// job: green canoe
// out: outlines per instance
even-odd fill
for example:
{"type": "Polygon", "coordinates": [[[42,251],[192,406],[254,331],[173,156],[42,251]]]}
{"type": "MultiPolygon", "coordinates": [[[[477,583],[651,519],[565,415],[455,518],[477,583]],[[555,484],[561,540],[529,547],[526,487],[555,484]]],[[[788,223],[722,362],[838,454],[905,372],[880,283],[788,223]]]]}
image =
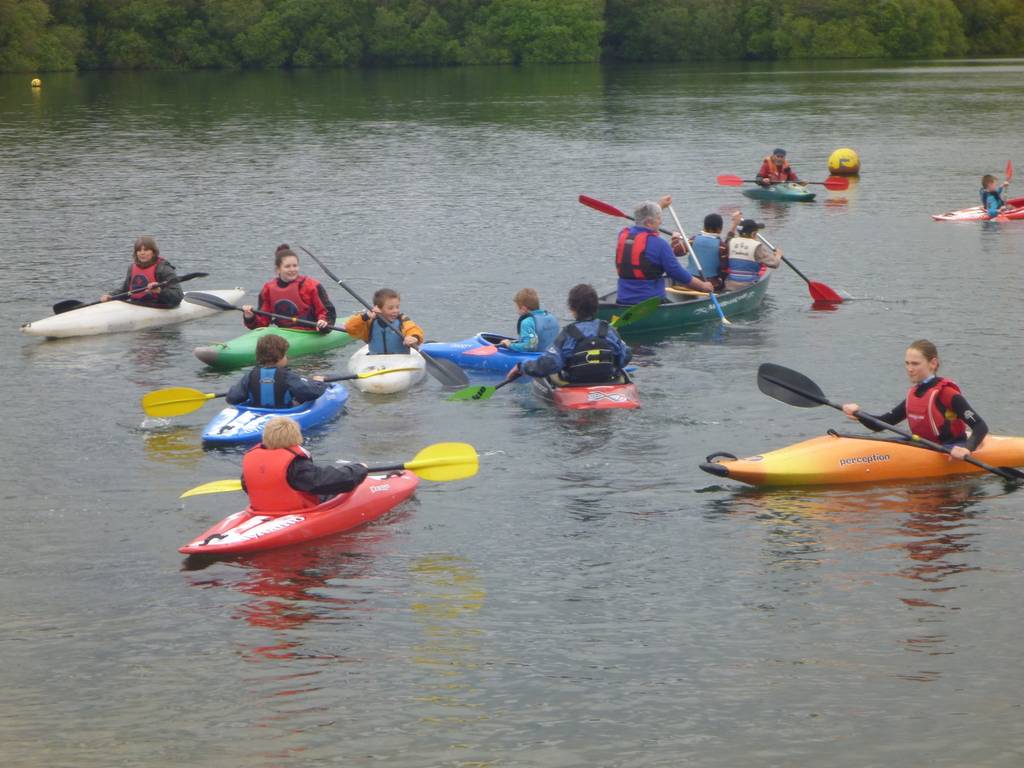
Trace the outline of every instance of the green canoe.
{"type": "Polygon", "coordinates": [[[794,183],[780,183],[767,187],[755,187],[742,190],[742,194],[752,199],[764,201],[812,201],[815,197],[815,193],[807,191],[806,186],[794,183]]]}
{"type": "Polygon", "coordinates": [[[256,344],[263,335],[274,334],[284,338],[289,342],[288,357],[292,358],[326,351],[340,347],[353,340],[349,334],[339,331],[332,331],[328,334],[321,334],[315,331],[294,330],[270,326],[252,330],[230,341],[194,348],[194,354],[202,362],[216,369],[230,369],[254,365],[256,344]]]}
{"type": "MultiPolygon", "coordinates": [[[[634,335],[649,332],[669,332],[683,330],[707,322],[720,320],[716,310],[708,295],[669,290],[667,300],[654,313],[623,327],[620,332],[624,335],[634,335]]],[[[761,305],[767,290],[771,272],[763,269],[764,273],[759,281],[739,290],[716,295],[724,314],[730,318],[752,311],[761,305]]],[[[600,296],[597,318],[609,320],[620,314],[629,306],[616,303],[616,291],[600,296]]]]}

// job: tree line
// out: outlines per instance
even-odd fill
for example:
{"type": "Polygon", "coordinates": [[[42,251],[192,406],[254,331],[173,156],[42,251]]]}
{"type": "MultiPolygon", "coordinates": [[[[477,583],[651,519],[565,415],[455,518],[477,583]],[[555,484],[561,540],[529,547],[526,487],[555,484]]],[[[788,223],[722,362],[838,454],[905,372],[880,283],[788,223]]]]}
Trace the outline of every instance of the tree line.
{"type": "Polygon", "coordinates": [[[0,71],[326,67],[558,63],[563,62],[753,60],[870,57],[916,58],[1024,54],[1024,0],[0,0],[0,71]]]}

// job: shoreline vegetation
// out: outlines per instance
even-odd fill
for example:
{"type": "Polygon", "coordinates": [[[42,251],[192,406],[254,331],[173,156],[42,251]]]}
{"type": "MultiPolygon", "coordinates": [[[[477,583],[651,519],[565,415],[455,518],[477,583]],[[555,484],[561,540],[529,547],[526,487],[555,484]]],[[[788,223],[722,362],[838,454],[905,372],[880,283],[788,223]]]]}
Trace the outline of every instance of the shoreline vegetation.
{"type": "Polygon", "coordinates": [[[661,0],[231,0],[0,0],[0,72],[317,68],[561,63],[607,61],[644,62],[819,59],[826,58],[933,58],[1024,54],[1024,0],[661,0]]]}

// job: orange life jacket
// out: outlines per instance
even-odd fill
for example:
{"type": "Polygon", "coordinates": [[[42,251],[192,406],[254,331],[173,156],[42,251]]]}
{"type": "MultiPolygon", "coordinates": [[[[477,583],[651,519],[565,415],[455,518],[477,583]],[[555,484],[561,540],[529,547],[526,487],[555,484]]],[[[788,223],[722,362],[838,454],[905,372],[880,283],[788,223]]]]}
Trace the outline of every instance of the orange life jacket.
{"type": "Polygon", "coordinates": [[[245,454],[242,465],[243,475],[252,510],[260,514],[275,515],[286,514],[316,506],[320,503],[318,495],[295,490],[287,483],[287,471],[293,461],[298,457],[309,458],[309,453],[299,446],[276,449],[267,449],[260,444],[245,454]]]}

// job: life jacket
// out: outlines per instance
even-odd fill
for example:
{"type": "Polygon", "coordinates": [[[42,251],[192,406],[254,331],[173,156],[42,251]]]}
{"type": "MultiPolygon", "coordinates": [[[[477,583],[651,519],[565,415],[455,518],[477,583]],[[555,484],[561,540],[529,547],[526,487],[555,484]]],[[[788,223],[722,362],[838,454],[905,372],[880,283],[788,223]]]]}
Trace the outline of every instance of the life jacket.
{"type": "Polygon", "coordinates": [[[598,324],[597,335],[585,336],[574,323],[565,329],[565,333],[576,342],[572,353],[567,359],[562,374],[563,378],[570,383],[601,383],[614,380],[620,373],[616,360],[615,348],[607,338],[610,324],[602,320],[598,324]]]}
{"type": "MultiPolygon", "coordinates": [[[[290,318],[296,318],[315,322],[317,319],[315,307],[302,296],[302,289],[306,281],[312,279],[304,276],[300,276],[282,287],[279,279],[270,280],[265,286],[267,300],[269,304],[269,311],[290,318]]],[[[281,327],[296,327],[307,328],[308,326],[300,325],[287,320],[276,319],[274,322],[281,327]]],[[[312,280],[314,289],[316,284],[312,280]]]]}
{"type": "Polygon", "coordinates": [[[397,335],[388,330],[382,318],[375,318],[371,324],[368,344],[369,348],[369,354],[410,354],[410,348],[404,345],[403,340],[405,336],[401,329],[404,322],[408,318],[401,314],[394,322],[387,324],[397,331],[397,335]]]}
{"type": "Polygon", "coordinates": [[[730,239],[728,264],[729,280],[742,283],[749,283],[756,282],[759,278],[760,267],[756,260],[756,251],[760,244],[757,240],[737,236],[730,239]]]}
{"type": "Polygon", "coordinates": [[[702,271],[705,278],[717,277],[720,272],[720,249],[721,241],[719,237],[702,232],[694,238],[691,245],[692,251],[689,257],[688,269],[691,273],[698,274],[702,271]],[[695,262],[695,255],[700,267],[695,262]]]}
{"type": "Polygon", "coordinates": [[[249,403],[259,408],[283,409],[293,407],[292,395],[287,388],[287,374],[284,367],[271,367],[267,368],[257,366],[250,371],[248,383],[249,403]]]}
{"type": "Polygon", "coordinates": [[[292,462],[298,457],[310,458],[310,454],[299,446],[276,449],[267,449],[261,443],[245,454],[242,465],[243,475],[251,509],[260,514],[276,515],[289,513],[316,506],[320,503],[318,495],[295,490],[287,483],[287,472],[292,462]]]}
{"type": "Polygon", "coordinates": [[[657,238],[658,234],[644,231],[631,234],[629,228],[624,228],[619,234],[616,251],[616,266],[619,277],[624,279],[643,280],[655,280],[665,272],[661,267],[651,262],[645,255],[646,246],[649,236],[657,238]]]}
{"type": "Polygon", "coordinates": [[[156,296],[146,291],[146,286],[156,281],[156,272],[163,259],[157,257],[149,266],[141,267],[133,258],[129,281],[129,290],[132,292],[128,300],[138,303],[152,303],[156,301],[156,296]]]}
{"type": "Polygon", "coordinates": [[[766,156],[763,161],[763,167],[766,162],[769,171],[767,178],[773,182],[780,182],[788,180],[790,168],[788,161],[784,160],[781,168],[777,167],[774,162],[772,156],[766,156]]]}
{"type": "Polygon", "coordinates": [[[939,378],[921,396],[917,395],[918,384],[909,388],[906,400],[906,408],[908,424],[913,434],[932,441],[947,443],[958,441],[966,436],[967,424],[951,410],[945,410],[941,403],[941,395],[947,391],[957,395],[961,392],[960,388],[949,379],[939,378]]]}
{"type": "Polygon", "coordinates": [[[537,351],[542,352],[552,345],[560,330],[557,319],[544,309],[533,310],[527,315],[520,316],[517,322],[517,334],[521,335],[521,325],[527,317],[533,317],[537,339],[537,351]]]}
{"type": "Polygon", "coordinates": [[[994,216],[998,214],[999,210],[1004,204],[1000,190],[991,192],[981,187],[980,196],[982,206],[989,215],[994,216]]]}

